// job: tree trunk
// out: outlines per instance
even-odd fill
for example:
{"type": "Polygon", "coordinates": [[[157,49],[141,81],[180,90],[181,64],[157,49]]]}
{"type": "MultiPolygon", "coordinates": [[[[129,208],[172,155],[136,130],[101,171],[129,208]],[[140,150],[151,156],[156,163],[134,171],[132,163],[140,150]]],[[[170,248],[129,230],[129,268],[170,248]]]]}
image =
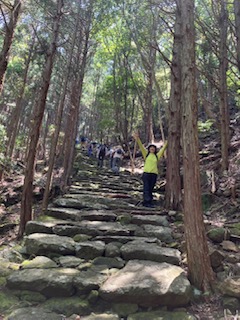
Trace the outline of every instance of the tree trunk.
{"type": "Polygon", "coordinates": [[[53,33],[52,40],[44,70],[43,70],[41,87],[39,89],[39,95],[36,101],[33,117],[31,132],[30,134],[31,136],[27,159],[25,176],[22,195],[21,203],[20,224],[19,228],[18,237],[22,237],[25,229],[26,223],[32,219],[32,205],[33,187],[34,171],[35,159],[43,117],[44,114],[47,95],[50,82],[54,59],[55,54],[57,45],[57,41],[60,27],[60,23],[62,15],[63,0],[58,0],[57,5],[57,11],[54,20],[53,33]]]}
{"type": "Polygon", "coordinates": [[[22,109],[22,102],[24,95],[26,85],[27,81],[28,72],[33,52],[33,50],[35,42],[35,35],[33,35],[32,40],[32,42],[30,46],[28,57],[26,63],[26,68],[25,66],[23,81],[22,86],[20,90],[19,95],[16,102],[16,106],[11,116],[11,120],[8,129],[8,140],[7,149],[6,153],[9,158],[12,158],[15,142],[19,127],[19,123],[21,115],[22,109]]]}
{"type": "Polygon", "coordinates": [[[166,187],[166,207],[170,209],[177,210],[182,209],[182,193],[181,188],[180,165],[180,146],[181,124],[181,63],[180,59],[181,55],[181,11],[179,6],[177,6],[176,15],[174,35],[173,53],[173,57],[171,67],[171,88],[169,108],[168,117],[168,136],[167,167],[166,178],[167,182],[166,187]]]}
{"type": "Polygon", "coordinates": [[[147,83],[145,95],[145,109],[144,107],[145,115],[145,128],[146,140],[148,143],[152,143],[154,142],[153,123],[153,109],[152,104],[153,84],[153,70],[148,70],[147,75],[147,83]]]}
{"type": "Polygon", "coordinates": [[[86,13],[86,17],[85,19],[86,23],[84,27],[84,34],[80,33],[79,36],[79,50],[77,56],[77,61],[76,65],[78,73],[77,77],[72,86],[71,99],[71,108],[69,118],[70,121],[68,127],[69,132],[68,136],[68,140],[66,140],[64,156],[64,165],[63,186],[64,189],[69,183],[69,180],[71,172],[73,166],[75,145],[75,140],[77,132],[79,122],[80,112],[80,103],[82,95],[82,89],[86,66],[89,46],[89,40],[90,30],[92,18],[92,3],[90,3],[89,7],[86,13]]]}
{"type": "Polygon", "coordinates": [[[214,278],[209,256],[206,236],[203,218],[200,187],[199,160],[198,132],[197,121],[197,99],[196,76],[195,53],[194,4],[194,0],[180,0],[182,11],[182,55],[181,59],[182,63],[182,131],[183,153],[184,185],[184,218],[185,234],[187,250],[188,272],[191,283],[199,289],[205,291],[211,289],[214,278]]]}
{"type": "Polygon", "coordinates": [[[113,72],[113,96],[115,111],[115,134],[119,134],[120,132],[120,99],[119,94],[117,89],[118,85],[117,86],[116,68],[117,63],[116,60],[116,54],[114,55],[113,72]]]}
{"type": "Polygon", "coordinates": [[[154,72],[153,77],[154,83],[156,90],[158,102],[158,113],[159,123],[159,127],[161,134],[162,140],[165,141],[165,137],[163,127],[162,114],[161,109],[161,105],[162,105],[166,113],[168,108],[166,101],[165,103],[165,101],[161,91],[160,86],[156,78],[156,76],[154,72]]]}
{"type": "Polygon", "coordinates": [[[77,33],[78,31],[80,19],[79,20],[80,6],[79,7],[78,16],[74,33],[71,47],[70,52],[68,59],[68,64],[66,70],[66,75],[64,80],[63,89],[63,90],[57,112],[55,124],[55,129],[53,138],[50,150],[48,169],[46,182],[43,199],[42,206],[43,210],[47,209],[50,187],[51,189],[52,179],[52,173],[53,171],[56,154],[57,145],[60,131],[65,101],[65,100],[67,93],[68,84],[70,75],[71,67],[73,56],[73,51],[75,46],[77,33]]]}
{"type": "Polygon", "coordinates": [[[227,91],[227,71],[228,67],[227,46],[227,39],[228,21],[228,17],[226,5],[225,0],[221,0],[221,13],[219,18],[220,38],[220,112],[221,134],[221,150],[222,160],[221,164],[222,166],[222,170],[228,170],[229,162],[229,145],[230,141],[229,132],[229,124],[230,122],[229,117],[229,113],[227,91]]]}
{"type": "Polygon", "coordinates": [[[236,48],[237,56],[237,62],[239,72],[240,70],[240,1],[238,0],[234,0],[234,5],[235,23],[236,34],[237,46],[237,50],[236,48]]]}
{"type": "Polygon", "coordinates": [[[9,59],[10,51],[10,50],[14,36],[14,32],[16,27],[20,12],[21,8],[21,5],[22,1],[20,0],[15,0],[14,3],[10,16],[9,23],[6,23],[5,28],[5,36],[2,50],[0,54],[0,96],[2,91],[4,79],[9,59]]]}

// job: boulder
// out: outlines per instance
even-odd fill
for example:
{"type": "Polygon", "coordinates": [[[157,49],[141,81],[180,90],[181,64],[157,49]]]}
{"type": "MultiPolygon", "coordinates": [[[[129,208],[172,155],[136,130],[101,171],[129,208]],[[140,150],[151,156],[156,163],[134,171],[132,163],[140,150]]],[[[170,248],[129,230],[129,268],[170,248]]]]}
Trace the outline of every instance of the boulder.
{"type": "Polygon", "coordinates": [[[165,311],[151,311],[147,312],[141,312],[134,314],[131,315],[126,319],[131,320],[176,320],[197,320],[197,318],[192,315],[188,314],[187,312],[181,311],[173,311],[169,312],[165,311]]]}
{"type": "Polygon", "coordinates": [[[75,290],[73,284],[73,278],[78,276],[80,273],[80,271],[74,269],[68,268],[60,268],[58,269],[50,269],[46,271],[46,269],[28,269],[17,271],[9,276],[7,279],[7,286],[9,289],[20,290],[26,290],[38,292],[42,293],[45,297],[65,297],[73,295],[75,290]]]}
{"type": "Polygon", "coordinates": [[[74,286],[76,287],[77,293],[77,294],[81,294],[88,293],[93,290],[98,290],[101,284],[107,279],[108,275],[101,272],[93,268],[86,271],[82,271],[78,276],[74,278],[74,286]]]}
{"type": "Polygon", "coordinates": [[[172,229],[168,227],[158,226],[148,225],[144,225],[142,226],[143,230],[142,232],[141,229],[137,230],[136,235],[140,236],[151,237],[155,237],[160,240],[166,243],[171,243],[173,240],[172,233],[172,229]]]}
{"type": "Polygon", "coordinates": [[[83,317],[81,317],[81,320],[120,320],[119,316],[116,314],[107,313],[97,314],[92,313],[91,315],[83,317]]]}
{"type": "Polygon", "coordinates": [[[189,303],[191,294],[191,287],[190,283],[186,277],[183,269],[177,266],[171,265],[167,263],[159,263],[148,261],[138,260],[128,261],[126,266],[114,275],[111,276],[100,288],[100,296],[105,300],[113,302],[134,303],[144,307],[151,307],[160,306],[175,307],[184,306],[189,303]]]}
{"type": "Polygon", "coordinates": [[[62,320],[62,315],[46,310],[42,308],[36,307],[37,308],[31,307],[33,308],[20,308],[13,311],[6,319],[7,320],[53,320],[62,320]]]}
{"type": "Polygon", "coordinates": [[[105,243],[101,241],[87,241],[83,242],[80,242],[76,244],[76,256],[80,258],[82,258],[86,260],[90,260],[103,255],[105,247],[105,243]]]}
{"type": "Polygon", "coordinates": [[[131,222],[134,224],[139,225],[147,224],[150,225],[157,225],[167,227],[169,226],[169,223],[166,216],[154,215],[149,215],[145,216],[139,215],[133,215],[131,222]]]}
{"type": "Polygon", "coordinates": [[[50,253],[56,253],[62,255],[73,254],[71,255],[75,254],[75,243],[72,238],[62,236],[38,233],[35,233],[30,235],[26,237],[25,242],[26,250],[28,254],[41,255],[47,255],[50,253]]]}
{"type": "Polygon", "coordinates": [[[221,291],[224,295],[234,297],[239,299],[240,297],[240,277],[238,276],[237,276],[233,278],[228,278],[225,280],[223,282],[220,287],[221,291]]]}
{"type": "Polygon", "coordinates": [[[58,266],[54,261],[44,256],[38,256],[31,260],[27,260],[23,261],[21,265],[20,264],[20,268],[24,269],[41,268],[39,269],[57,268],[58,266]]]}
{"type": "Polygon", "coordinates": [[[158,243],[152,243],[150,244],[146,241],[142,241],[134,240],[136,241],[128,242],[129,243],[123,245],[120,249],[123,259],[128,260],[138,259],[145,260],[149,260],[157,262],[166,262],[172,264],[179,265],[181,258],[181,254],[179,250],[160,246],[158,243]]]}
{"type": "Polygon", "coordinates": [[[214,228],[210,230],[209,230],[207,234],[208,238],[214,242],[215,243],[220,243],[224,240],[228,240],[230,238],[230,234],[228,230],[229,229],[221,228],[214,228]]]}

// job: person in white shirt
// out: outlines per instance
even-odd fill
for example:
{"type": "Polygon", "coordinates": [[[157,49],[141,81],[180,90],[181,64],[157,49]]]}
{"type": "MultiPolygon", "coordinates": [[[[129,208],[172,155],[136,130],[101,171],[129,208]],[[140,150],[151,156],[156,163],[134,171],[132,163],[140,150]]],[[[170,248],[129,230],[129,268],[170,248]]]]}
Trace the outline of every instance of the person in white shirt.
{"type": "Polygon", "coordinates": [[[117,174],[119,173],[122,162],[122,160],[124,156],[124,152],[122,148],[120,147],[118,148],[116,148],[116,151],[115,149],[112,155],[112,164],[111,168],[113,172],[117,174]]]}

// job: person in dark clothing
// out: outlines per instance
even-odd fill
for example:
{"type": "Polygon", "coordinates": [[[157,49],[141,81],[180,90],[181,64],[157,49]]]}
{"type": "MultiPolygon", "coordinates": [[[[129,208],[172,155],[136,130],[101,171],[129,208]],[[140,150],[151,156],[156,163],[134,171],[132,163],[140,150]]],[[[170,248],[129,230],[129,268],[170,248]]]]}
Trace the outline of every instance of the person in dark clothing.
{"type": "Polygon", "coordinates": [[[104,161],[106,153],[107,150],[105,145],[103,143],[101,146],[100,144],[97,155],[98,163],[98,167],[102,168],[103,166],[104,161]]]}

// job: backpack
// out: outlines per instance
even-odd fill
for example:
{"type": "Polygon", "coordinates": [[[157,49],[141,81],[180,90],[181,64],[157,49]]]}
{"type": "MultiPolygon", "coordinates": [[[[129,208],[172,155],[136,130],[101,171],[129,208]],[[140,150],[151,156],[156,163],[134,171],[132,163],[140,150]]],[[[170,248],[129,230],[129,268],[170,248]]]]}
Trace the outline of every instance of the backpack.
{"type": "Polygon", "coordinates": [[[106,149],[104,145],[103,145],[100,147],[99,156],[101,158],[105,157],[106,151],[106,149]]]}

